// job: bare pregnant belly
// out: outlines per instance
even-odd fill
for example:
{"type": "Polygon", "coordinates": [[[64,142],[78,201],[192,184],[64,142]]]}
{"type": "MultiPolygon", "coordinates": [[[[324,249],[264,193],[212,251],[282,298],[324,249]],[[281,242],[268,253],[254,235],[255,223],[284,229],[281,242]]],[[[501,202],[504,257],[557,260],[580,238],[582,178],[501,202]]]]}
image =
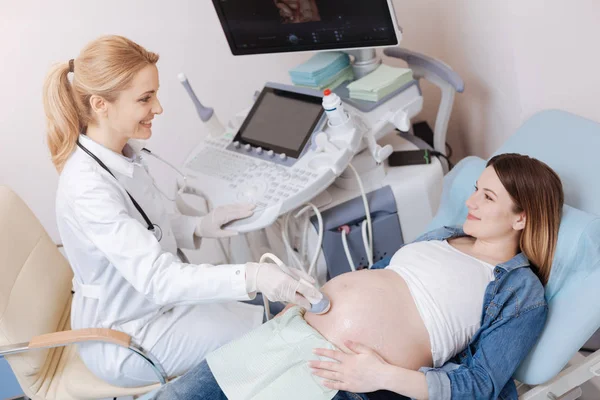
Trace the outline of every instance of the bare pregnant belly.
{"type": "Polygon", "coordinates": [[[373,348],[388,362],[398,366],[415,370],[423,366],[432,366],[432,360],[430,343],[427,331],[405,282],[397,273],[391,270],[362,270],[356,272],[348,273],[338,276],[325,284],[321,290],[331,299],[331,309],[327,314],[321,315],[306,313],[305,320],[328,340],[341,349],[347,350],[343,344],[344,340],[352,340],[373,348]]]}

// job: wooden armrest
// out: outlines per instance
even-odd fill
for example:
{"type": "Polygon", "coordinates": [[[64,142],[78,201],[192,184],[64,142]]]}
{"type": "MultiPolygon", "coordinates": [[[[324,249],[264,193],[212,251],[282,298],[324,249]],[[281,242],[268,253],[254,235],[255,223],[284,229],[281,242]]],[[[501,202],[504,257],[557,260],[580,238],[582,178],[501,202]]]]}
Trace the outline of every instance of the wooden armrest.
{"type": "Polygon", "coordinates": [[[29,348],[42,348],[62,346],[81,342],[96,341],[111,343],[127,348],[131,345],[131,337],[125,333],[114,330],[103,328],[89,328],[84,329],[64,331],[46,334],[34,337],[29,343],[29,348]]]}
{"type": "Polygon", "coordinates": [[[23,343],[13,344],[6,346],[0,346],[0,358],[29,351],[33,349],[37,349],[59,347],[77,343],[94,341],[114,344],[125,348],[143,358],[152,368],[161,384],[167,383],[167,375],[159,361],[149,353],[133,342],[130,336],[125,333],[111,329],[99,328],[84,329],[64,331],[40,335],[35,337],[28,343],[23,343]]]}

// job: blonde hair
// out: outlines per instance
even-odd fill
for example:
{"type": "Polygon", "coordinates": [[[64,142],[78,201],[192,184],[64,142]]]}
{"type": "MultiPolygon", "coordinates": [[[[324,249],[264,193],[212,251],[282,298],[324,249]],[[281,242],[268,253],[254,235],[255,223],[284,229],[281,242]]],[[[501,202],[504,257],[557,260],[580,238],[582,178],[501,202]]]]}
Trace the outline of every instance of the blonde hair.
{"type": "Polygon", "coordinates": [[[546,164],[528,156],[512,153],[496,155],[488,161],[487,166],[492,166],[504,187],[512,198],[514,205],[514,213],[524,212],[526,216],[526,223],[520,238],[520,248],[533,265],[532,269],[545,286],[548,282],[557,242],[564,200],[564,195],[561,181],[557,174],[546,164]]]}
{"type": "Polygon", "coordinates": [[[99,96],[110,102],[115,101],[121,91],[128,87],[136,74],[146,66],[156,64],[159,58],[158,54],[150,52],[127,38],[120,36],[103,36],[91,42],[84,48],[76,59],[53,66],[46,78],[43,90],[43,101],[47,124],[47,140],[53,163],[60,173],[65,163],[74,150],[80,133],[84,132],[94,117],[91,108],[90,99],[93,94],[99,96]],[[68,77],[69,72],[73,72],[72,83],[68,77]]]}

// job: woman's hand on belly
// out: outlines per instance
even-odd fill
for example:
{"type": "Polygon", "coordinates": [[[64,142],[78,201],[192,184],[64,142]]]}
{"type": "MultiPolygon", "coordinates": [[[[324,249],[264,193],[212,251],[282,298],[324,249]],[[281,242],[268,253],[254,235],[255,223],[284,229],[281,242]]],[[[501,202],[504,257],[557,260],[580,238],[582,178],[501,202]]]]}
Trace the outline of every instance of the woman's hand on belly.
{"type": "Polygon", "coordinates": [[[315,349],[314,354],[336,360],[334,361],[310,361],[309,365],[312,369],[314,375],[324,378],[323,385],[334,390],[341,390],[360,393],[371,392],[382,389],[384,385],[383,379],[386,375],[386,371],[391,367],[376,351],[368,347],[358,343],[347,340],[343,344],[349,349],[349,353],[326,349],[315,349]]]}
{"type": "Polygon", "coordinates": [[[357,393],[373,392],[379,390],[386,390],[412,398],[428,398],[429,392],[427,381],[424,373],[396,366],[386,362],[377,352],[370,348],[361,344],[347,340],[343,344],[349,349],[348,353],[326,349],[314,349],[315,354],[333,359],[338,362],[318,361],[310,361],[309,365],[312,369],[314,375],[324,378],[323,385],[334,390],[342,390],[357,393]]]}

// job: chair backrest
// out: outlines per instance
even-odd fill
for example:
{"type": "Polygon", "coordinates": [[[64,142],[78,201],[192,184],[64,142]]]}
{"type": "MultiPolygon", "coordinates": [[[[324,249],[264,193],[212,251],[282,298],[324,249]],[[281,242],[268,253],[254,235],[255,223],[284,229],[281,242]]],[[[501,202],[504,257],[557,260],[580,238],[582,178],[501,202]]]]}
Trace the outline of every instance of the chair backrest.
{"type": "MultiPolygon", "coordinates": [[[[28,342],[33,337],[41,334],[70,329],[71,282],[73,275],[68,263],[27,205],[11,190],[4,186],[0,186],[0,346],[28,342]]],[[[46,379],[53,376],[63,349],[57,348],[48,350],[31,351],[6,357],[22,388],[28,396],[41,395],[49,389],[51,379],[46,379]]]]}
{"type": "MultiPolygon", "coordinates": [[[[529,155],[545,162],[557,172],[561,178],[565,192],[565,206],[550,280],[545,290],[549,305],[549,314],[546,326],[537,344],[515,374],[515,378],[522,382],[530,384],[540,384],[555,376],[578,350],[600,326],[600,309],[597,305],[597,289],[600,285],[600,187],[597,176],[600,171],[600,159],[595,154],[596,149],[600,149],[600,124],[585,119],[562,111],[550,110],[533,115],[495,154],[514,152],[529,155]]],[[[445,225],[458,225],[464,222],[467,212],[464,203],[472,191],[473,184],[485,167],[486,161],[476,157],[466,157],[446,176],[440,208],[427,229],[432,229],[445,225]]]]}

